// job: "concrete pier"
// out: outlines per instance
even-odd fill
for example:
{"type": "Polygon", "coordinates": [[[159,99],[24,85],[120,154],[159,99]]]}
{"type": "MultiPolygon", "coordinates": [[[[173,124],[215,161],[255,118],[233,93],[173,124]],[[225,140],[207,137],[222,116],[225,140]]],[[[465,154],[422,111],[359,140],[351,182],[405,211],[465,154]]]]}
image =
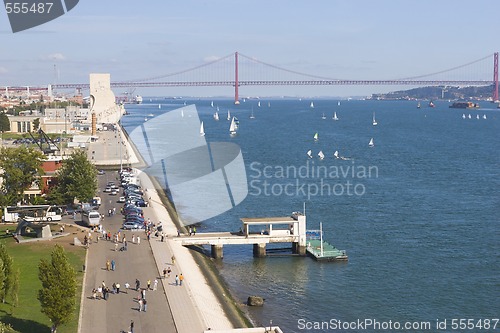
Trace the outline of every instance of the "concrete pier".
{"type": "Polygon", "coordinates": [[[253,244],[253,253],[254,257],[259,257],[257,258],[265,257],[266,255],[266,244],[264,243],[253,244]]]}

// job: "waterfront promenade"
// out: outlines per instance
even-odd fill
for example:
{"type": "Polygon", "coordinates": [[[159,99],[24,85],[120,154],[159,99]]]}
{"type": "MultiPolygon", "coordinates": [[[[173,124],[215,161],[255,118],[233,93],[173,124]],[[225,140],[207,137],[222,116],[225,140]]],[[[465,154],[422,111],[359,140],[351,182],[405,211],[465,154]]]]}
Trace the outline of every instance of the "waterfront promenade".
{"type": "MultiPolygon", "coordinates": [[[[159,237],[152,236],[148,242],[145,232],[138,231],[125,231],[128,242],[127,251],[115,251],[115,245],[112,241],[98,240],[89,247],[84,284],[79,332],[129,332],[130,320],[134,320],[134,332],[169,332],[190,333],[203,332],[207,330],[225,332],[232,331],[233,325],[188,249],[173,241],[172,237],[177,237],[177,228],[170,217],[153,185],[151,179],[144,173],[139,172],[138,177],[145,192],[144,196],[149,202],[149,207],[144,208],[144,216],[155,223],[160,222],[168,236],[163,243],[159,237]],[[148,305],[147,312],[139,312],[137,300],[139,292],[134,290],[125,290],[125,283],[129,283],[131,288],[135,289],[135,279],[139,280],[143,289],[146,285],[146,281],[150,279],[152,288],[155,278],[159,283],[156,291],[146,291],[148,305]],[[91,299],[92,290],[103,283],[110,287],[114,283],[120,283],[121,289],[119,294],[110,294],[108,301],[91,299]],[[185,278],[183,286],[176,286],[174,277],[181,272],[185,278]],[[116,266],[114,271],[106,271],[106,260],[115,260],[116,266]],[[162,270],[170,266],[172,270],[170,278],[162,279],[162,270]],[[133,234],[141,237],[141,244],[132,244],[133,234]],[[175,265],[171,260],[175,256],[175,265]]],[[[139,160],[128,142],[124,144],[116,132],[111,131],[98,132],[99,140],[90,144],[88,150],[89,158],[98,165],[119,167],[125,155],[129,162],[138,164],[139,160]],[[122,159],[116,153],[122,144],[124,149],[122,159]]],[[[106,193],[100,193],[103,202],[100,212],[106,215],[103,224],[104,229],[116,234],[121,226],[122,218],[121,214],[107,216],[108,210],[115,207],[118,213],[121,205],[116,202],[119,196],[111,196],[106,193]]],[[[100,187],[109,181],[118,182],[116,171],[107,171],[104,175],[100,175],[100,187]]]]}

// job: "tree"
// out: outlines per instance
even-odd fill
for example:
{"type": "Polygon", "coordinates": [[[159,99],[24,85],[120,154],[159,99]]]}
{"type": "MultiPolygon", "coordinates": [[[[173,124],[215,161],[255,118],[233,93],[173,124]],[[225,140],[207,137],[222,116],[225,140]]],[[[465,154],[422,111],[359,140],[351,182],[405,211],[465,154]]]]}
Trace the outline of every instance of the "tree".
{"type": "Polygon", "coordinates": [[[0,333],[18,333],[18,331],[14,330],[10,324],[7,324],[0,322],[0,333]]]}
{"type": "Polygon", "coordinates": [[[62,165],[57,174],[56,186],[52,190],[49,196],[51,198],[63,198],[64,203],[72,203],[76,199],[82,202],[89,202],[94,196],[98,188],[97,181],[97,171],[95,167],[88,159],[84,151],[76,151],[68,159],[64,160],[62,165]]]}
{"type": "Polygon", "coordinates": [[[40,118],[37,118],[33,120],[33,130],[38,130],[38,129],[40,125],[40,118]]]}
{"type": "Polygon", "coordinates": [[[13,205],[22,200],[24,190],[28,189],[34,182],[38,181],[39,176],[43,174],[42,161],[47,158],[41,152],[32,148],[27,148],[22,146],[17,148],[0,148],[0,170],[4,171],[0,175],[3,179],[0,188],[0,205],[13,205]]]}
{"type": "Polygon", "coordinates": [[[77,297],[76,293],[77,289],[76,273],[75,269],[71,266],[62,245],[55,245],[54,249],[51,254],[51,262],[45,258],[40,260],[39,267],[39,278],[42,284],[42,288],[38,292],[38,299],[41,304],[42,312],[53,322],[53,332],[55,332],[59,326],[69,321],[70,318],[74,311],[77,297]]]}
{"type": "Polygon", "coordinates": [[[0,299],[2,303],[5,303],[6,297],[11,294],[12,287],[14,275],[13,264],[13,260],[11,256],[7,252],[6,246],[2,243],[0,243],[0,260],[2,263],[0,278],[1,282],[0,295],[0,299]]]}
{"type": "Polygon", "coordinates": [[[8,117],[4,112],[0,113],[0,130],[2,133],[8,131],[10,131],[10,122],[8,117]]]}

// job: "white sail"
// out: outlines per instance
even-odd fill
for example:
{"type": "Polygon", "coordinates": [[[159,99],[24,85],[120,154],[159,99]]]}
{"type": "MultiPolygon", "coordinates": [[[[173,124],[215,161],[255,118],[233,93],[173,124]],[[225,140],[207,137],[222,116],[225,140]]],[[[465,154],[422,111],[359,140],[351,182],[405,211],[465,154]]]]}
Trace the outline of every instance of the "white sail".
{"type": "Polygon", "coordinates": [[[307,153],[308,157],[310,158],[314,157],[312,155],[312,150],[308,150],[307,153]]]}
{"type": "Polygon", "coordinates": [[[204,125],[204,124],[202,120],[200,127],[200,136],[205,136],[204,125]]]}
{"type": "Polygon", "coordinates": [[[472,118],[470,113],[469,115],[468,113],[468,118],[471,119],[472,118]]]}
{"type": "Polygon", "coordinates": [[[338,120],[339,118],[338,119],[337,115],[335,111],[332,118],[334,120],[338,120]]]}
{"type": "Polygon", "coordinates": [[[374,145],[374,140],[372,137],[369,142],[369,147],[373,147],[374,145]]]}
{"type": "Polygon", "coordinates": [[[464,113],[462,116],[463,119],[466,119],[466,115],[464,113]]]}
{"type": "Polygon", "coordinates": [[[312,101],[310,104],[310,108],[314,108],[314,104],[312,101]]]}
{"type": "Polygon", "coordinates": [[[483,119],[487,119],[487,117],[485,113],[483,116],[483,119]]]}
{"type": "Polygon", "coordinates": [[[258,101],[258,107],[261,107],[261,103],[262,102],[258,101]]]}
{"type": "Polygon", "coordinates": [[[249,118],[251,119],[255,119],[254,113],[253,112],[253,108],[251,114],[249,118]]]}
{"type": "Polygon", "coordinates": [[[220,120],[219,119],[219,115],[217,111],[216,111],[213,116],[216,121],[220,120]]]}
{"type": "Polygon", "coordinates": [[[233,117],[230,125],[230,129],[229,130],[232,135],[236,134],[236,131],[237,127],[235,122],[235,118],[233,117]]]}
{"type": "Polygon", "coordinates": [[[339,107],[341,104],[341,102],[339,100],[337,104],[339,107]]]}
{"type": "Polygon", "coordinates": [[[321,150],[318,154],[318,156],[321,160],[324,159],[325,156],[321,150]]]}
{"type": "Polygon", "coordinates": [[[319,140],[319,134],[316,132],[314,136],[314,140],[317,141],[319,140]]]}
{"type": "Polygon", "coordinates": [[[227,120],[231,120],[231,117],[230,112],[228,109],[227,116],[227,120]]]}
{"type": "Polygon", "coordinates": [[[326,119],[325,113],[322,114],[322,119],[326,119]]]}
{"type": "Polygon", "coordinates": [[[337,151],[335,151],[334,156],[335,158],[339,158],[339,152],[337,151]]]}
{"type": "Polygon", "coordinates": [[[214,107],[214,104],[212,100],[211,103],[211,107],[214,107]]]}
{"type": "Polygon", "coordinates": [[[372,122],[373,126],[376,126],[378,124],[375,118],[375,113],[373,113],[373,118],[372,122]]]}
{"type": "Polygon", "coordinates": [[[476,117],[478,119],[480,119],[479,113],[476,117]]]}
{"type": "Polygon", "coordinates": [[[161,109],[161,104],[159,104],[158,107],[158,109],[161,109]]]}

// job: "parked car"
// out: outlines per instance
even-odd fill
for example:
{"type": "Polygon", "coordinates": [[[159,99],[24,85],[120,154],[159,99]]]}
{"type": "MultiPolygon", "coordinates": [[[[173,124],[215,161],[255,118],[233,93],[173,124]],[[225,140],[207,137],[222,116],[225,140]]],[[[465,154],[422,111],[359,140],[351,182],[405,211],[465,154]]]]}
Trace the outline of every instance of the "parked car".
{"type": "Polygon", "coordinates": [[[123,225],[123,229],[130,230],[144,229],[144,225],[139,223],[131,222],[125,222],[123,225]]]}
{"type": "Polygon", "coordinates": [[[124,203],[126,200],[126,198],[122,196],[116,201],[119,203],[124,203]]]}

